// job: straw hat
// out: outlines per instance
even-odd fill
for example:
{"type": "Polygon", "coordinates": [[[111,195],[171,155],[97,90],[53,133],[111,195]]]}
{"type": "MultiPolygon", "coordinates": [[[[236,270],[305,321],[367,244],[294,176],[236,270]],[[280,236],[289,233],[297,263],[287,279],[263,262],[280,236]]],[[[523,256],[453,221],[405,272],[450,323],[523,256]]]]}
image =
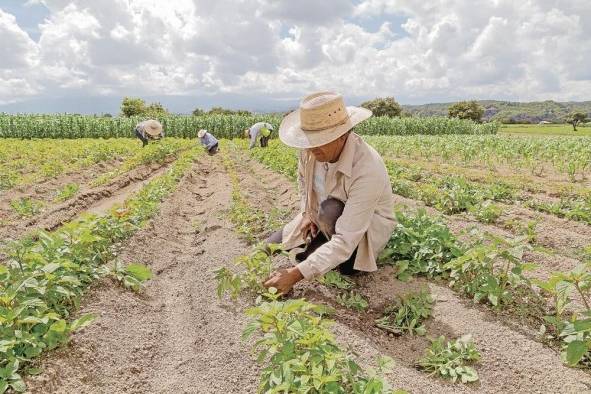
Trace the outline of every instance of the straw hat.
{"type": "Polygon", "coordinates": [[[302,149],[317,147],[332,142],[350,130],[359,123],[371,117],[372,112],[364,108],[350,106],[346,107],[342,95],[332,92],[317,92],[306,97],[302,100],[298,109],[284,117],[279,129],[279,136],[282,142],[289,146],[302,149]]]}
{"type": "Polygon", "coordinates": [[[144,132],[146,133],[152,137],[156,137],[161,135],[163,128],[161,124],[161,123],[156,120],[151,119],[143,122],[144,128],[144,132]]]}
{"type": "Polygon", "coordinates": [[[200,131],[199,129],[197,136],[198,134],[198,138],[203,138],[205,135],[207,131],[205,129],[201,129],[200,131]]]}

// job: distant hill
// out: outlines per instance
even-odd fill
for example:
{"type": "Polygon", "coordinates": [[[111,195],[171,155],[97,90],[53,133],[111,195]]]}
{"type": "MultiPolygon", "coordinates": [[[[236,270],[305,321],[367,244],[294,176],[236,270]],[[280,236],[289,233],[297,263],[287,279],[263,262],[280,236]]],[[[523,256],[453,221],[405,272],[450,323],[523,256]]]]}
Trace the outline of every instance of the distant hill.
{"type": "MultiPolygon", "coordinates": [[[[562,123],[565,116],[572,111],[579,111],[587,113],[591,118],[591,101],[577,102],[556,102],[551,100],[539,102],[514,102],[490,100],[477,100],[485,109],[483,120],[497,120],[504,123],[538,123],[541,121],[546,121],[554,123],[562,123]]],[[[448,112],[448,107],[454,103],[432,103],[434,104],[412,105],[403,105],[403,108],[414,115],[425,116],[447,116],[448,112]]]]}

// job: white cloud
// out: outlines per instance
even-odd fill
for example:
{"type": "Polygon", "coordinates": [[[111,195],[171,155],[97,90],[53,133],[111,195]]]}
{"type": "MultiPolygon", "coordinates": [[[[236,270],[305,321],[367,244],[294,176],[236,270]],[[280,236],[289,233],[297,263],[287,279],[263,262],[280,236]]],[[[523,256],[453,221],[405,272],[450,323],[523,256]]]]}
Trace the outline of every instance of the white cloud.
{"type": "Polygon", "coordinates": [[[409,0],[368,0],[354,3],[350,0],[311,1],[229,0],[103,0],[34,0],[44,4],[51,12],[39,29],[41,36],[38,42],[31,40],[12,15],[0,10],[0,34],[3,38],[0,48],[0,102],[22,100],[34,95],[42,97],[77,95],[173,95],[227,92],[254,95],[272,94],[287,97],[298,97],[313,89],[337,89],[349,96],[395,95],[403,102],[422,102],[457,98],[587,99],[591,80],[591,23],[591,4],[586,0],[526,0],[522,2],[495,0],[479,2],[478,6],[467,0],[447,0],[424,2],[409,0]],[[402,37],[395,34],[388,16],[403,16],[407,19],[402,28],[408,34],[402,37]],[[377,30],[363,27],[370,18],[383,20],[377,30]]]}

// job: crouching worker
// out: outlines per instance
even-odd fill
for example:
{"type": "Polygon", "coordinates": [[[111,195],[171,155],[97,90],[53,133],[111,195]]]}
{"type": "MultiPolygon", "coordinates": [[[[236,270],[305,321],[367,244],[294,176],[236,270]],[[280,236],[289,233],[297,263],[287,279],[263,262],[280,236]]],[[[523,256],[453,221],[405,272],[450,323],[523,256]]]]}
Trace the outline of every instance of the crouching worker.
{"type": "Polygon", "coordinates": [[[261,147],[267,147],[273,127],[270,123],[262,122],[258,122],[249,128],[244,130],[245,137],[250,138],[250,142],[249,149],[255,148],[258,138],[261,147]]]}
{"type": "Polygon", "coordinates": [[[280,140],[289,146],[301,149],[298,166],[298,177],[301,202],[299,214],[281,230],[274,233],[267,239],[266,243],[279,243],[287,250],[302,247],[296,257],[299,263],[293,267],[273,272],[263,285],[273,287],[285,295],[301,279],[311,280],[337,267],[343,274],[351,274],[363,271],[368,272],[377,270],[376,259],[379,253],[385,246],[395,226],[393,211],[393,197],[387,171],[380,155],[352,131],[355,126],[371,116],[371,111],[361,108],[345,106],[342,96],[329,92],[320,92],[304,98],[298,110],[283,118],[279,131],[280,140]]]}
{"type": "Polygon", "coordinates": [[[199,138],[202,145],[203,145],[210,155],[213,155],[217,153],[219,148],[219,143],[217,139],[211,134],[205,130],[203,129],[202,129],[198,131],[198,138],[199,138]]]}
{"type": "Polygon", "coordinates": [[[149,120],[143,121],[137,124],[134,131],[137,138],[139,138],[142,142],[142,147],[145,147],[149,142],[149,140],[156,140],[160,139],[164,137],[164,132],[161,123],[156,120],[149,120]]]}

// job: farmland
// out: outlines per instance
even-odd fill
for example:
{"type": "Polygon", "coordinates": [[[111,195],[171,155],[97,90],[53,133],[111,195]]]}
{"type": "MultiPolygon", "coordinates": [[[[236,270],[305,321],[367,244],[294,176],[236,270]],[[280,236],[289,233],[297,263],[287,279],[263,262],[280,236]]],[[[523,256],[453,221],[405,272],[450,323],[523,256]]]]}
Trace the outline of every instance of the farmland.
{"type": "Polygon", "coordinates": [[[584,392],[591,383],[589,342],[590,284],[591,206],[590,183],[591,137],[497,134],[498,126],[429,120],[371,121],[358,131],[383,156],[395,195],[397,224],[375,273],[347,278],[333,272],[316,281],[299,284],[287,300],[266,292],[260,284],[273,268],[289,266],[288,255],[271,256],[256,243],[298,212],[297,152],[272,139],[267,149],[248,149],[246,139],[223,139],[219,155],[205,156],[193,137],[196,127],[206,127],[223,137],[234,137],[253,117],[176,117],[166,125],[167,137],[142,149],[139,141],[128,138],[134,121],[115,118],[76,125],[76,118],[30,119],[32,126],[3,117],[0,121],[11,124],[9,138],[0,139],[0,233],[3,239],[1,334],[4,373],[1,387],[46,392],[254,392],[284,385],[326,392],[337,386],[348,392],[485,392],[584,392]],[[49,135],[63,139],[25,139],[49,135]]]}

